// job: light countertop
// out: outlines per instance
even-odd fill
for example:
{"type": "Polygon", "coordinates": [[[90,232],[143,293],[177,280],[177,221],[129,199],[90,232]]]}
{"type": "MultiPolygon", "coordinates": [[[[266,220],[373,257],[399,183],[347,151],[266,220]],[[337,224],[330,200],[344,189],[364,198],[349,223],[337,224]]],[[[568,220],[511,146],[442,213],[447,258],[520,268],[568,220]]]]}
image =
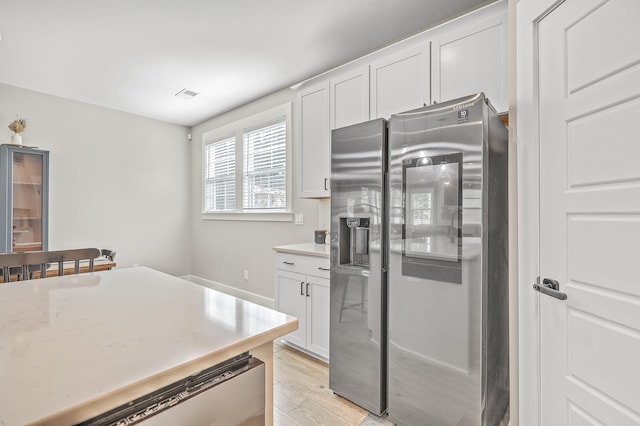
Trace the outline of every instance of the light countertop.
{"type": "Polygon", "coordinates": [[[297,254],[316,256],[325,257],[329,257],[330,253],[330,244],[301,243],[300,244],[296,244],[276,246],[273,247],[273,250],[279,252],[297,254]]]}
{"type": "Polygon", "coordinates": [[[47,418],[46,424],[73,423],[88,418],[243,352],[264,344],[296,329],[298,321],[293,317],[145,267],[136,267],[109,271],[11,283],[0,284],[0,425],[6,426],[27,424],[47,418]]]}

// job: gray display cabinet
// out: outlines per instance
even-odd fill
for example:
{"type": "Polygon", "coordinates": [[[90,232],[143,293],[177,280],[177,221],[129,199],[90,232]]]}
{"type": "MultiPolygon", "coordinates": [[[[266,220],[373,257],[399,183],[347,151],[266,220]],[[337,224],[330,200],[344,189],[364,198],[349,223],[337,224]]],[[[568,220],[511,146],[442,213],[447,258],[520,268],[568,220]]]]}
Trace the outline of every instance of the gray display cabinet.
{"type": "Polygon", "coordinates": [[[48,250],[48,196],[49,152],[11,145],[0,145],[0,252],[4,253],[13,252],[48,250]]]}

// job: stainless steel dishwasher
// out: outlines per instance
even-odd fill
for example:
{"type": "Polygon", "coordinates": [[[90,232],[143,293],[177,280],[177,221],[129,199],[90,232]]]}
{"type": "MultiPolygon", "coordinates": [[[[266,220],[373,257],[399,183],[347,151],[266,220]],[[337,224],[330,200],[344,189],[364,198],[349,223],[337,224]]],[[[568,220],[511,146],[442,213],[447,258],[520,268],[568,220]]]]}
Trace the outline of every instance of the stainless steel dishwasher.
{"type": "Polygon", "coordinates": [[[265,424],[265,370],[263,362],[247,353],[245,353],[167,386],[79,424],[83,426],[117,426],[134,425],[144,422],[144,426],[186,425],[193,426],[207,425],[226,426],[236,425],[251,426],[265,424]]]}

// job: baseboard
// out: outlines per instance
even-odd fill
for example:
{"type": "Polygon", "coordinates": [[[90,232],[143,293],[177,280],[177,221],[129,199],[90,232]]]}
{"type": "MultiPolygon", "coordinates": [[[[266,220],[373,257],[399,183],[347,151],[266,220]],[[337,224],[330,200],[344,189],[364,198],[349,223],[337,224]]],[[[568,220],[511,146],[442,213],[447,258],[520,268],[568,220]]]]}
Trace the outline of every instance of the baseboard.
{"type": "Polygon", "coordinates": [[[189,281],[233,296],[245,300],[273,309],[275,305],[274,300],[251,292],[239,289],[235,287],[209,280],[199,277],[191,275],[187,275],[180,277],[189,281]]]}

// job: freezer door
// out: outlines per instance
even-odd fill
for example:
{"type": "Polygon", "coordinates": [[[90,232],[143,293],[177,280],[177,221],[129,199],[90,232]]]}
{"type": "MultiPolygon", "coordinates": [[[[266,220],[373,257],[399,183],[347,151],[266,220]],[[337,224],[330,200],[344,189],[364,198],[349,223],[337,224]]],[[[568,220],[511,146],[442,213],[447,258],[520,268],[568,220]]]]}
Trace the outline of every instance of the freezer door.
{"type": "Polygon", "coordinates": [[[386,333],[384,304],[385,300],[385,265],[382,241],[385,230],[384,221],[384,154],[386,146],[386,122],[382,119],[334,130],[332,135],[331,215],[330,334],[330,388],[336,393],[377,414],[382,413],[385,407],[385,355],[386,333]]]}

